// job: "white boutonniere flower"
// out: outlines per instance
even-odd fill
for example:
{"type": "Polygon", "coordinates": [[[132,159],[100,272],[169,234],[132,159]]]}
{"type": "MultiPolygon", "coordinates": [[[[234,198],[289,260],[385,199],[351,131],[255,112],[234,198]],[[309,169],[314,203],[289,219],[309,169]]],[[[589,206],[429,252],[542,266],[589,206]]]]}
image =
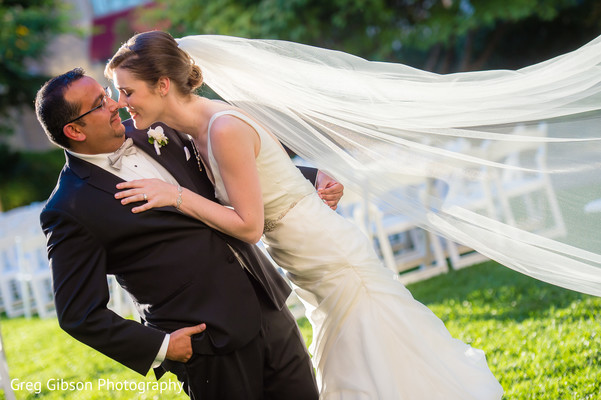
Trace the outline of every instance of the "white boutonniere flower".
{"type": "Polygon", "coordinates": [[[157,155],[161,155],[160,148],[168,143],[168,137],[164,134],[164,130],[160,125],[155,128],[150,128],[147,133],[149,143],[154,145],[155,150],[157,155]]]}

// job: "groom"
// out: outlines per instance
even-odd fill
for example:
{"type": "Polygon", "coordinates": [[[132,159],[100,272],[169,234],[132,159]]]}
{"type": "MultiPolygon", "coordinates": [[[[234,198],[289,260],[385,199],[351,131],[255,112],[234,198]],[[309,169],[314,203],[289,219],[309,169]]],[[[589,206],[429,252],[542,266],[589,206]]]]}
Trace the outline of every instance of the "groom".
{"type": "Polygon", "coordinates": [[[36,98],[37,117],[52,142],[66,149],[66,162],[56,187],[41,214],[42,227],[47,237],[48,253],[53,275],[56,308],[60,326],[75,338],[143,375],[153,366],[159,379],[166,369],[176,374],[192,399],[316,399],[318,395],[310,360],[296,323],[284,304],[291,290],[259,249],[214,230],[171,207],[165,207],[138,214],[131,213],[132,204],[124,207],[115,197],[116,184],[125,180],[155,177],[175,182],[214,201],[214,190],[204,171],[198,168],[191,142],[164,125],[168,141],[157,155],[145,132],[135,130],[131,123],[122,124],[117,110],[125,105],[111,99],[99,83],[77,68],[48,81],[39,91],[36,98]],[[113,274],[134,300],[143,323],[121,318],[106,307],[109,299],[106,274],[113,274]],[[132,138],[136,152],[128,162],[111,166],[107,154],[120,148],[127,137],[132,138]]]}

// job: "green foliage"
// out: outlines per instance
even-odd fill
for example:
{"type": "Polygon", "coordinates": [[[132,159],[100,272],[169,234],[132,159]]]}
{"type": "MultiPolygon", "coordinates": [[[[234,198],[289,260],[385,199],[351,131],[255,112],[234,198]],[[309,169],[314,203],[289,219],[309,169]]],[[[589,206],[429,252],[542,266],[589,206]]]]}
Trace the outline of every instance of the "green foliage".
{"type": "MultiPolygon", "coordinates": [[[[151,19],[168,19],[174,36],[194,34],[219,34],[245,37],[282,39],[349,52],[368,59],[399,62],[443,73],[484,68],[504,38],[524,31],[524,23],[528,27],[544,24],[545,29],[537,32],[530,29],[528,39],[546,37],[546,46],[542,46],[540,59],[547,58],[549,54],[545,47],[552,47],[554,51],[567,51],[565,46],[554,49],[554,38],[576,35],[583,31],[587,32],[585,42],[601,32],[601,8],[596,0],[451,0],[431,1],[409,0],[338,0],[325,2],[318,0],[210,0],[200,3],[194,0],[181,0],[176,7],[170,7],[169,0],[158,0],[159,7],[146,16],[151,19]],[[564,26],[570,15],[578,15],[578,23],[564,26]]],[[[515,47],[501,56],[508,60],[521,55],[515,47]]],[[[537,46],[533,45],[530,50],[538,54],[537,46]]],[[[585,43],[578,37],[577,46],[585,43]]]]}
{"type": "Polygon", "coordinates": [[[55,34],[74,30],[69,27],[67,16],[68,7],[59,0],[27,0],[25,1],[0,1],[0,57],[0,130],[0,134],[12,133],[9,110],[22,105],[32,105],[35,94],[39,88],[47,78],[40,73],[39,59],[43,56],[48,44],[55,34]]]}
{"type": "MultiPolygon", "coordinates": [[[[601,306],[601,298],[585,295],[540,282],[492,262],[483,264],[447,274],[408,286],[415,298],[425,304],[442,319],[453,336],[485,352],[489,366],[504,388],[506,400],[596,400],[601,390],[601,320],[598,311],[601,306]]],[[[113,381],[154,382],[152,374],[142,377],[70,337],[59,328],[56,319],[45,320],[17,318],[1,320],[2,331],[11,377],[24,382],[41,382],[43,389],[49,379],[62,379],[69,382],[91,382],[96,386],[99,379],[109,379],[113,381]]],[[[17,399],[49,399],[184,399],[188,397],[172,392],[160,394],[155,390],[141,394],[130,391],[110,391],[105,389],[89,391],[53,391],[45,389],[38,396],[25,390],[17,392],[17,399]]],[[[311,342],[311,327],[304,317],[298,322],[307,343],[311,342]]],[[[169,374],[161,380],[175,378],[169,374]]]]}
{"type": "Polygon", "coordinates": [[[4,211],[29,204],[33,202],[44,201],[48,198],[56,183],[59,173],[64,165],[65,159],[63,150],[57,149],[45,152],[14,152],[5,145],[0,144],[0,175],[2,179],[0,183],[0,203],[4,211]]]}

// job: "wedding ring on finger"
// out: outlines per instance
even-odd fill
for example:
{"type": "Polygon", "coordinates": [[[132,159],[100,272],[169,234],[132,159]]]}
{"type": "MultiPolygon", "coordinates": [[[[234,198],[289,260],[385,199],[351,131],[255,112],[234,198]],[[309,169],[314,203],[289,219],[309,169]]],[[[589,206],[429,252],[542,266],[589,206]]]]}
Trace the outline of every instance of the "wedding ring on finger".
{"type": "Polygon", "coordinates": [[[148,201],[148,198],[146,193],[143,193],[143,199],[144,201],[148,201]]]}

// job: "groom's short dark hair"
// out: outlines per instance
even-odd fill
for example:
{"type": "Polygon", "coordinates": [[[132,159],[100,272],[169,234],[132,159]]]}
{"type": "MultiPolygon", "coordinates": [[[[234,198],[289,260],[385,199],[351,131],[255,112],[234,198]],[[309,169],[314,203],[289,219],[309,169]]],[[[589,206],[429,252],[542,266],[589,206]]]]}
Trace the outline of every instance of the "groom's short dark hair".
{"type": "MultiPolygon", "coordinates": [[[[68,87],[74,82],[84,77],[85,71],[81,68],[75,68],[46,82],[39,90],[36,95],[35,104],[36,115],[38,120],[42,126],[50,141],[64,148],[70,148],[70,143],[68,139],[64,134],[63,129],[67,122],[77,117],[81,107],[81,103],[71,103],[66,101],[64,95],[68,87]]],[[[82,121],[77,121],[82,127],[85,123],[82,121]]]]}

